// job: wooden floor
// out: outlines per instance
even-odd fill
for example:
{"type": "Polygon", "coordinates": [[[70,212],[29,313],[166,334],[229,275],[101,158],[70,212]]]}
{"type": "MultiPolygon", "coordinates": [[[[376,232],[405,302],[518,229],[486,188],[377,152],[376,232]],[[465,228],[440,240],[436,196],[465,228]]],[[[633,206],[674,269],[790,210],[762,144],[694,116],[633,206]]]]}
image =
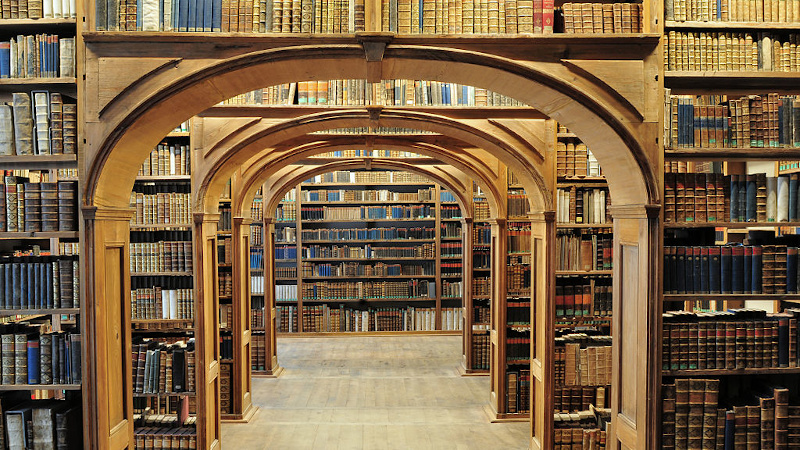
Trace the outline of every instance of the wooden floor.
{"type": "Polygon", "coordinates": [[[490,423],[483,409],[489,398],[489,377],[459,377],[456,371],[460,358],[461,345],[459,336],[393,336],[384,337],[282,338],[278,345],[279,362],[287,370],[277,379],[253,378],[253,401],[260,409],[250,424],[223,424],[221,433],[223,449],[526,449],[528,445],[528,422],[496,424],[490,423]]]}

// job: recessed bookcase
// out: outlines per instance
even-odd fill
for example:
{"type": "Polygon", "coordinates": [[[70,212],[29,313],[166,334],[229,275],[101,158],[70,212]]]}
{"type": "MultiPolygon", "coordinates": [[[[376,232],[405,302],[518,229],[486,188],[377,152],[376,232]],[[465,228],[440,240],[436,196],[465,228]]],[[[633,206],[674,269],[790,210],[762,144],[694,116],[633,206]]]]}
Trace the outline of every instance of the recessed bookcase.
{"type": "Polygon", "coordinates": [[[400,332],[458,332],[462,327],[461,270],[462,265],[461,216],[458,207],[447,194],[439,185],[414,174],[396,171],[339,171],[324,174],[293,188],[286,194],[275,212],[275,291],[279,333],[400,332]]]}
{"type": "Polygon", "coordinates": [[[158,435],[189,444],[195,439],[196,405],[194,330],[195,326],[195,305],[193,279],[192,225],[190,201],[192,162],[190,151],[189,123],[186,122],[165,137],[142,165],[131,195],[131,206],[134,211],[130,227],[131,283],[130,302],[132,362],[134,421],[134,432],[137,442],[144,442],[144,434],[158,435]]]}
{"type": "MultiPolygon", "coordinates": [[[[5,274],[0,315],[3,379],[0,385],[1,431],[6,444],[22,438],[18,429],[6,427],[6,419],[15,420],[33,409],[34,415],[48,412],[68,421],[76,429],[82,429],[82,399],[83,381],[81,349],[83,338],[78,207],[78,158],[75,53],[76,22],[74,11],[42,10],[40,5],[20,5],[12,20],[10,12],[0,17],[0,87],[0,131],[0,168],[3,172],[0,213],[0,269],[5,274]],[[35,398],[33,405],[22,403],[35,398]]],[[[82,433],[66,435],[60,431],[57,436],[72,445],[83,446],[82,433]]]]}
{"type": "Polygon", "coordinates": [[[797,183],[792,166],[800,156],[799,115],[796,82],[798,69],[794,55],[800,16],[791,2],[732,2],[696,7],[666,0],[665,9],[666,56],[665,61],[665,173],[662,356],[662,448],[690,447],[715,436],[717,446],[749,441],[762,448],[791,448],[800,436],[788,423],[800,421],[800,412],[795,399],[798,393],[796,340],[798,312],[792,311],[796,295],[797,183]],[[751,437],[742,422],[759,415],[762,429],[770,426],[774,432],[751,437]],[[686,401],[693,393],[706,399],[702,408],[686,401]],[[700,428],[691,424],[699,414],[710,416],[700,428]],[[692,47],[714,50],[699,56],[692,47]],[[731,436],[723,430],[730,426],[731,436]]]}

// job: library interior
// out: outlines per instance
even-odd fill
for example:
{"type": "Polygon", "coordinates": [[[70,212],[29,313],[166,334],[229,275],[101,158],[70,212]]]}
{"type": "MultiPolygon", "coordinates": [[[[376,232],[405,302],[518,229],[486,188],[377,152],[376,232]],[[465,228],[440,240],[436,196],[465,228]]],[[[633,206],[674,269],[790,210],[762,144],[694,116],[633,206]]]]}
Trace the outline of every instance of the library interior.
{"type": "Polygon", "coordinates": [[[800,8],[798,0],[168,0],[2,0],[0,9],[0,449],[261,449],[496,448],[541,450],[800,449],[800,8]]]}

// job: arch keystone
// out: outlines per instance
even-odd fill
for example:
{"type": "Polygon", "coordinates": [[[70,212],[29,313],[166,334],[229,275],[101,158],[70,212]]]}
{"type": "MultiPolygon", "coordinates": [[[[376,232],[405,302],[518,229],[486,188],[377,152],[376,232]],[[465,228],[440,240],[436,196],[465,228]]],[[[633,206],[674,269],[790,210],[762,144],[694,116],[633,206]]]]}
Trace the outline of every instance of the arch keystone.
{"type": "Polygon", "coordinates": [[[360,42],[364,50],[367,63],[367,81],[371,83],[381,82],[382,76],[382,62],[386,46],[394,39],[394,33],[374,32],[360,32],[356,34],[356,39],[360,42]]]}

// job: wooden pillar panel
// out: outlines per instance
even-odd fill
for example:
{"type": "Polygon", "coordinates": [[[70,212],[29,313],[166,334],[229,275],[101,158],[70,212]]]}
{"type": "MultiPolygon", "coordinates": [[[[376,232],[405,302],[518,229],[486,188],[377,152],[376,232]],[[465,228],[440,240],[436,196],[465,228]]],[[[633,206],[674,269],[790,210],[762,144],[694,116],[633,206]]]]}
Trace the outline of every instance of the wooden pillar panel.
{"type": "Polygon", "coordinates": [[[86,258],[83,258],[86,284],[86,339],[84,351],[93,358],[85,358],[84,377],[87,400],[86,423],[88,431],[86,439],[90,448],[124,449],[133,447],[133,422],[130,311],[128,302],[130,286],[129,259],[129,227],[131,210],[101,210],[86,207],[83,211],[87,246],[86,258]]]}
{"type": "MultiPolygon", "coordinates": [[[[274,218],[269,217],[264,217],[264,230],[263,243],[264,255],[263,259],[264,265],[264,304],[265,348],[266,355],[265,360],[265,369],[268,374],[275,375],[278,369],[277,350],[277,345],[276,341],[278,326],[275,294],[274,263],[275,247],[274,249],[275,229],[274,218]]],[[[264,212],[266,216],[267,212],[266,209],[264,212]]]]}
{"type": "Polygon", "coordinates": [[[217,224],[219,220],[219,214],[208,214],[196,213],[194,217],[194,265],[196,309],[196,339],[197,415],[197,449],[215,449],[220,447],[220,416],[219,349],[219,335],[217,273],[217,224]]]}
{"type": "Polygon", "coordinates": [[[555,286],[553,282],[555,270],[555,239],[556,233],[555,214],[549,213],[542,217],[532,216],[531,223],[531,328],[531,436],[530,449],[550,449],[553,444],[553,413],[554,375],[553,356],[554,352],[555,286]]]}
{"type": "Polygon", "coordinates": [[[658,323],[657,291],[658,279],[659,262],[657,208],[621,207],[614,209],[613,327],[612,370],[612,431],[608,438],[612,449],[643,449],[656,448],[657,437],[646,431],[651,428],[655,409],[647,406],[657,395],[656,384],[651,382],[651,377],[657,377],[661,370],[657,365],[658,336],[655,327],[658,323]]]}
{"type": "Polygon", "coordinates": [[[507,229],[505,219],[496,219],[491,221],[491,253],[492,257],[491,278],[492,282],[491,291],[491,338],[490,377],[492,390],[491,399],[495,413],[506,413],[505,390],[506,347],[505,341],[507,277],[506,273],[507,261],[507,229]]]}
{"type": "Polygon", "coordinates": [[[462,361],[465,371],[472,369],[475,365],[472,348],[473,324],[475,321],[472,295],[473,273],[473,258],[472,254],[473,244],[473,230],[474,224],[471,218],[467,218],[462,221],[462,243],[463,259],[462,282],[462,298],[464,311],[463,316],[463,343],[462,347],[463,355],[462,361]]]}
{"type": "Polygon", "coordinates": [[[233,255],[232,266],[233,288],[233,331],[234,361],[232,375],[232,397],[233,415],[235,419],[244,419],[252,406],[251,395],[251,365],[250,361],[251,351],[250,291],[250,247],[249,243],[250,233],[250,220],[239,217],[234,217],[232,225],[233,255]]]}

